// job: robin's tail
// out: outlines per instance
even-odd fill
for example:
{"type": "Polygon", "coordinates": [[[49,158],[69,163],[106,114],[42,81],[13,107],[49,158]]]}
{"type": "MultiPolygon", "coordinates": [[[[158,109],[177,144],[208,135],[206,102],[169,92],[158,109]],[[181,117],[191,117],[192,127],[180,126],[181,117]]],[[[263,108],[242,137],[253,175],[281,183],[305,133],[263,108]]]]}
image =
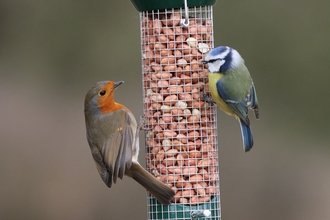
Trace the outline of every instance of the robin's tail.
{"type": "Polygon", "coordinates": [[[139,163],[133,161],[133,162],[130,168],[126,170],[126,175],[130,176],[131,177],[139,183],[147,190],[160,202],[165,205],[169,205],[171,203],[171,199],[175,194],[175,192],[170,188],[159,180],[157,179],[143,168],[139,163]]]}

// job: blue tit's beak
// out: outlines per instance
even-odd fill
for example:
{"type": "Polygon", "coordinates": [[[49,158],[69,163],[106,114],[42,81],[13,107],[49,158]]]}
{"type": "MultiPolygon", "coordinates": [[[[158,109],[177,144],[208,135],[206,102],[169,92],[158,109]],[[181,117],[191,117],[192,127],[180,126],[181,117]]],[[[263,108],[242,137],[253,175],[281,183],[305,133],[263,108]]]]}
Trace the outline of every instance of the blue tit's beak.
{"type": "Polygon", "coordinates": [[[115,89],[119,86],[125,82],[123,81],[118,81],[117,83],[116,81],[113,88],[115,89]]]}
{"type": "Polygon", "coordinates": [[[201,64],[207,64],[208,62],[204,60],[200,61],[203,63],[201,64]]]}

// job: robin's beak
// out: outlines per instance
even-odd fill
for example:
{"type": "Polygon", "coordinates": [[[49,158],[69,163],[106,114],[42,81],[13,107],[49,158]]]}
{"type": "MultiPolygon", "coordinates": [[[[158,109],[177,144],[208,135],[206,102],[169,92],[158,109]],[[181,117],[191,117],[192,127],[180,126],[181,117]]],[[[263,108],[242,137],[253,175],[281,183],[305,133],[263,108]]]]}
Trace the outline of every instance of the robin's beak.
{"type": "Polygon", "coordinates": [[[125,82],[123,81],[117,81],[119,82],[115,82],[114,86],[114,90],[115,89],[119,86],[125,82]]]}

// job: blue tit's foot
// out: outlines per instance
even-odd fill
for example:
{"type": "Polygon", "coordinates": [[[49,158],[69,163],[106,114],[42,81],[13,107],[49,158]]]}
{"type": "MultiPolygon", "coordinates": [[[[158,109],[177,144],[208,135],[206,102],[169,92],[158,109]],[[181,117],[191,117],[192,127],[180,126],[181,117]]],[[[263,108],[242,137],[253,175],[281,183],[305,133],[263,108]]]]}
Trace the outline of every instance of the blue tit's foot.
{"type": "Polygon", "coordinates": [[[209,96],[205,93],[202,92],[202,97],[204,101],[211,104],[212,105],[216,104],[214,100],[209,96]]]}

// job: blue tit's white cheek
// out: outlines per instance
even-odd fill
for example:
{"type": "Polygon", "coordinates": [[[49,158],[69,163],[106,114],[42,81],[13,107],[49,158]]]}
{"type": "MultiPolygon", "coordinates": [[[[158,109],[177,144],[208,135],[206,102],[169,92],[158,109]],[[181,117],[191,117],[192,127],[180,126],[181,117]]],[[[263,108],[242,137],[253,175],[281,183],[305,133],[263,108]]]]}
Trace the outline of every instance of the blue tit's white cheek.
{"type": "Polygon", "coordinates": [[[219,60],[221,59],[217,60],[211,63],[208,63],[208,68],[209,72],[220,72],[220,68],[225,62],[225,60],[219,60]]]}

